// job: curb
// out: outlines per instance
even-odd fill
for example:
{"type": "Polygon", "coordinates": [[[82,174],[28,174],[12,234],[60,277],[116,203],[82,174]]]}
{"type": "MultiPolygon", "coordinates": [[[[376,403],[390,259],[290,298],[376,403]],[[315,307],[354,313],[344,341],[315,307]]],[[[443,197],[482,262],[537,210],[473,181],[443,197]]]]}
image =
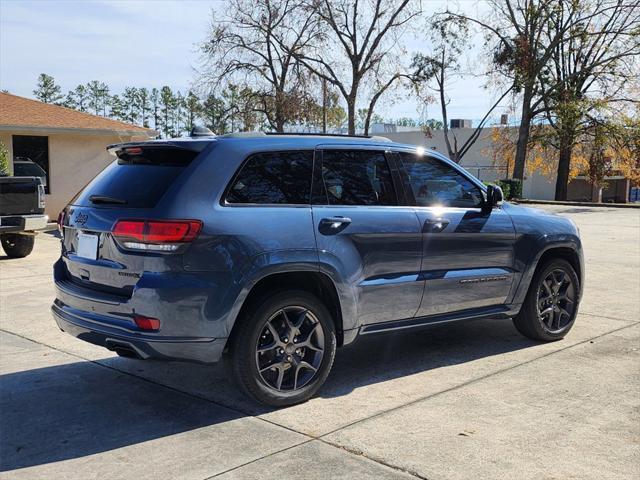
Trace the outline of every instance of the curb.
{"type": "Polygon", "coordinates": [[[591,207],[606,208],[625,208],[640,209],[640,203],[593,203],[589,202],[567,201],[536,200],[530,199],[514,199],[514,203],[525,204],[559,205],[561,205],[591,207]]]}

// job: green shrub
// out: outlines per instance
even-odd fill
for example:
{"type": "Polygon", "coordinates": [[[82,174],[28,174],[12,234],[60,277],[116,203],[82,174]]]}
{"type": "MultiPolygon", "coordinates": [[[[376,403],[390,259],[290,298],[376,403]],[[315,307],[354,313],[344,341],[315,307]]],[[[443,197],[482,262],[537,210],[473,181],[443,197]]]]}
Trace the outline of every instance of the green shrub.
{"type": "Polygon", "coordinates": [[[517,179],[506,179],[498,181],[498,184],[503,190],[505,198],[510,200],[513,199],[517,199],[522,197],[522,182],[517,179]]]}
{"type": "Polygon", "coordinates": [[[522,192],[522,185],[520,180],[514,179],[505,179],[494,182],[490,182],[482,181],[486,186],[493,184],[498,186],[502,189],[504,198],[508,200],[521,198],[522,192]]]}
{"type": "Polygon", "coordinates": [[[7,176],[10,174],[9,165],[9,153],[7,148],[4,143],[0,142],[0,176],[7,176]]]}

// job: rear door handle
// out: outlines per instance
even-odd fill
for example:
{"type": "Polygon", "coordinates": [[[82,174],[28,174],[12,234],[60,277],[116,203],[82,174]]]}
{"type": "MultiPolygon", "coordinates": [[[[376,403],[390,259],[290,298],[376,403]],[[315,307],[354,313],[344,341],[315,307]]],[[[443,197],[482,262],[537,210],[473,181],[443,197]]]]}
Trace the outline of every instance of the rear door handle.
{"type": "Polygon", "coordinates": [[[351,222],[350,218],[339,216],[320,219],[318,230],[322,235],[334,235],[338,234],[348,227],[351,222]]]}
{"type": "Polygon", "coordinates": [[[423,232],[428,233],[437,233],[441,232],[446,229],[450,222],[449,220],[441,218],[437,218],[435,219],[427,219],[424,223],[423,232]]]}
{"type": "Polygon", "coordinates": [[[338,216],[330,217],[321,219],[320,224],[321,227],[336,229],[342,228],[350,224],[352,220],[347,217],[338,216]]]}

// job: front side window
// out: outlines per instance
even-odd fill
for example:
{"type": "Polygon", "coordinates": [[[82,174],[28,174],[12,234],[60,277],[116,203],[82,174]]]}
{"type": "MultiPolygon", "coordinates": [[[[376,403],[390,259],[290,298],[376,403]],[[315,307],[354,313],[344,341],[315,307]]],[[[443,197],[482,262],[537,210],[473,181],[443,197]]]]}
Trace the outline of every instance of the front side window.
{"type": "Polygon", "coordinates": [[[398,154],[404,167],[408,182],[414,195],[417,206],[438,206],[468,208],[481,207],[483,198],[481,190],[474,184],[449,165],[434,158],[406,152],[399,152],[398,154]]]}
{"type": "Polygon", "coordinates": [[[397,205],[397,201],[390,170],[384,152],[361,150],[325,150],[323,154],[322,167],[322,177],[328,205],[397,205]]]}
{"type": "Polygon", "coordinates": [[[234,204],[309,204],[313,164],[313,151],[299,151],[297,152],[266,152],[253,155],[247,160],[234,181],[226,196],[226,202],[234,204]]]}

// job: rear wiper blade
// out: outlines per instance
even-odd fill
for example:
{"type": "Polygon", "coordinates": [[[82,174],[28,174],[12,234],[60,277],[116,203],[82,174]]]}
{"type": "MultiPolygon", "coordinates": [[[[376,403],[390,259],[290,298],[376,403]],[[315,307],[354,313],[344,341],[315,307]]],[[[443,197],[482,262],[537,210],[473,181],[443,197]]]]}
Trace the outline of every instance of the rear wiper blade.
{"type": "Polygon", "coordinates": [[[126,200],[121,199],[113,197],[101,195],[92,195],[88,198],[92,203],[101,204],[118,204],[123,205],[127,203],[126,200]]]}

